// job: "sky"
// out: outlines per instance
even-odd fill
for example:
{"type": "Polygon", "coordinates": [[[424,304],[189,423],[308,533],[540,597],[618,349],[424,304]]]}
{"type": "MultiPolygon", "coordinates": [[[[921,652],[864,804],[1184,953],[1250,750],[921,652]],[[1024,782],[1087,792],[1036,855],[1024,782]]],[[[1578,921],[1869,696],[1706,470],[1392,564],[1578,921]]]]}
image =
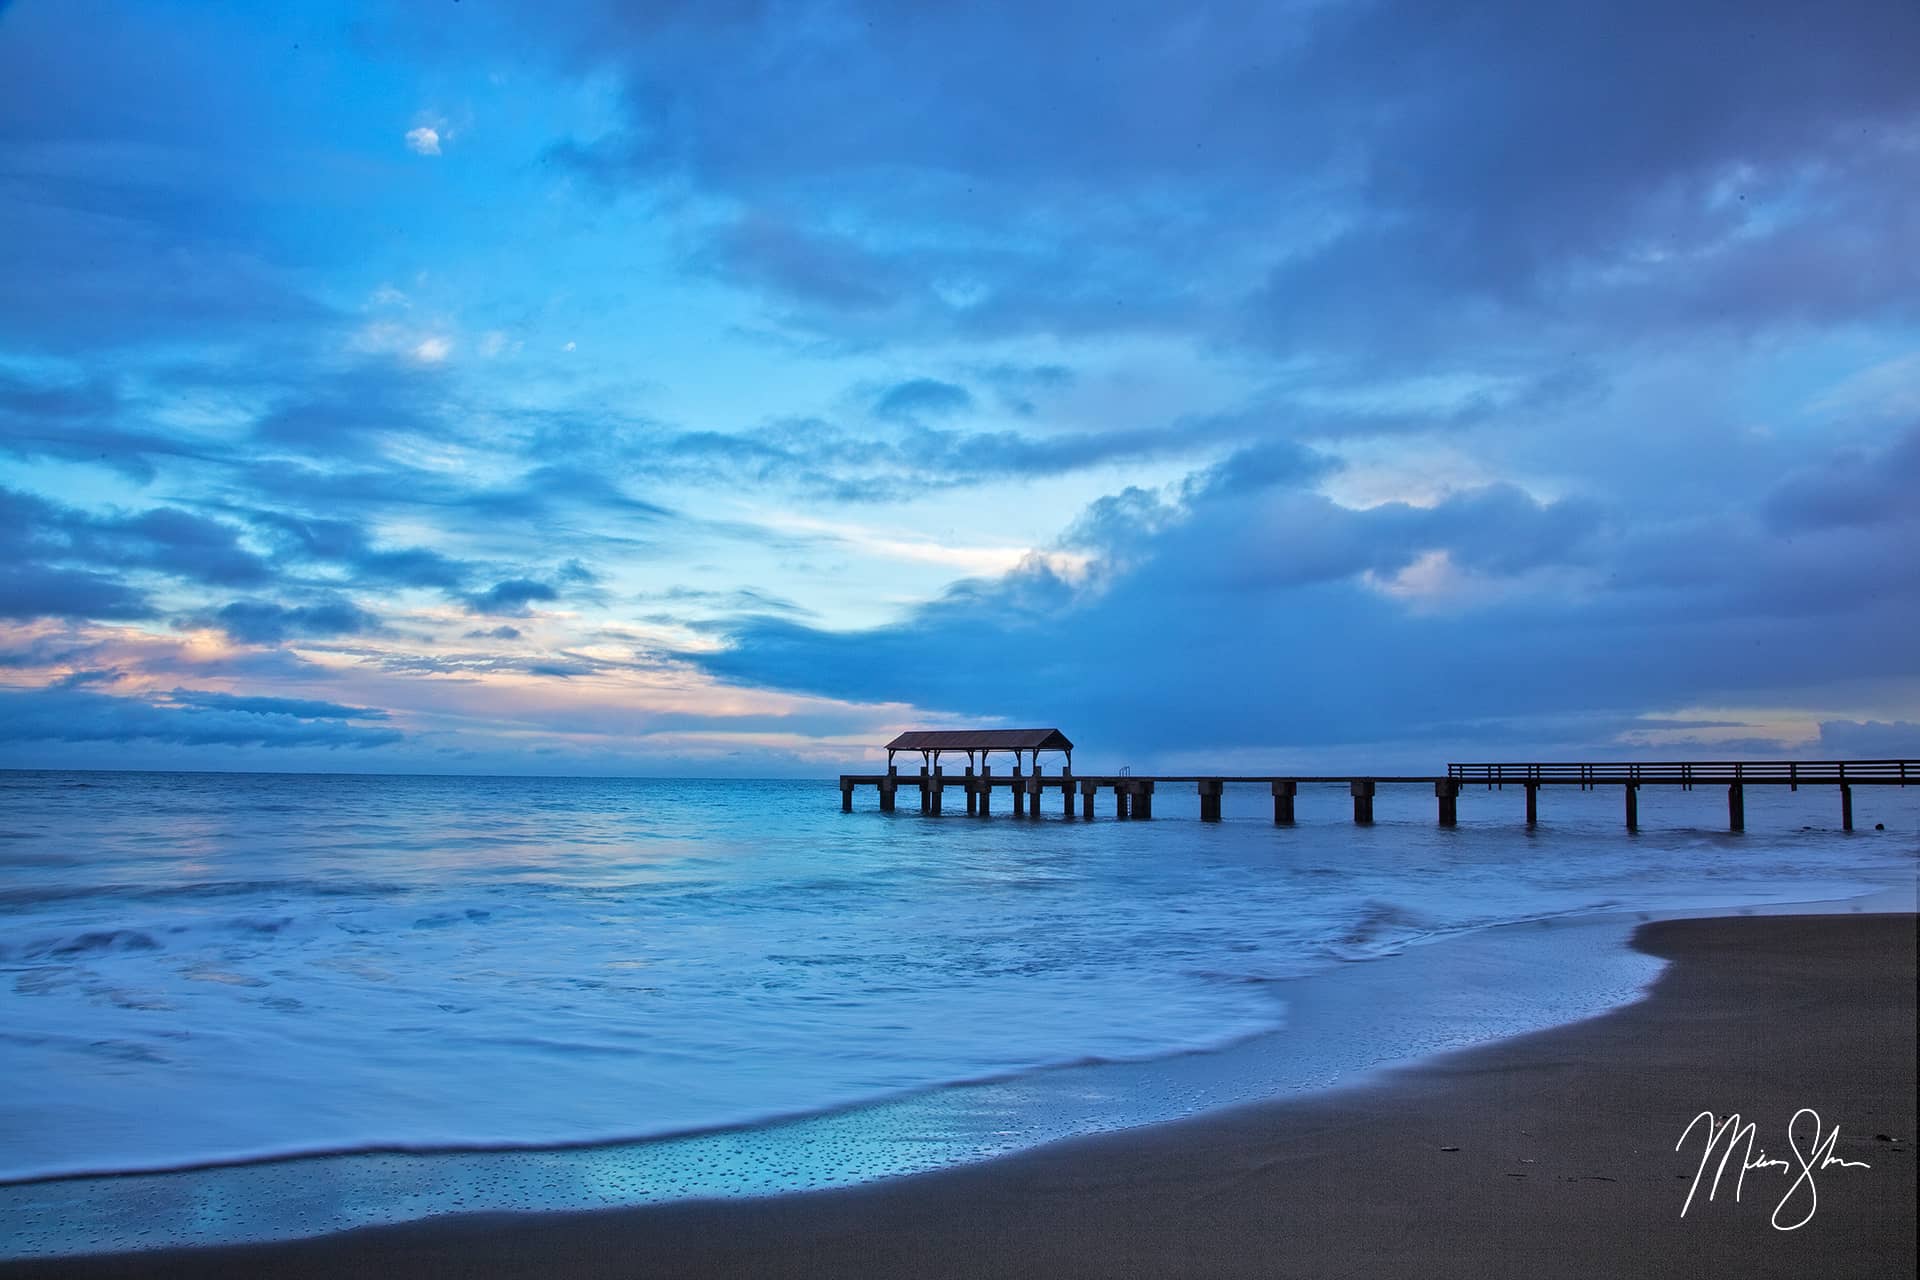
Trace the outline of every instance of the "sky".
{"type": "Polygon", "coordinates": [[[1558,3],[1457,0],[953,4],[422,0],[381,4],[22,0],[0,5],[0,767],[814,776],[863,765],[901,728],[1059,725],[1085,769],[1434,769],[1452,759],[1920,755],[1920,7],[1907,0],[1558,3]]]}

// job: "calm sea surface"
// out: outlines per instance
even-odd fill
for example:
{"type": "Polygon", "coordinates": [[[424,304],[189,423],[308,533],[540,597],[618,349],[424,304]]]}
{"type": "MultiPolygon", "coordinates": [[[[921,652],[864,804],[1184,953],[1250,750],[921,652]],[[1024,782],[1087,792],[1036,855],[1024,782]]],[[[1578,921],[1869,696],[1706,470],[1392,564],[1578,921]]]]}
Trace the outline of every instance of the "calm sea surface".
{"type": "Polygon", "coordinates": [[[0,772],[0,1181],[319,1151],[621,1141],[811,1113],[1062,1064],[1152,1060],[1286,1030],[1296,982],[1489,925],[1575,916],[1844,898],[1914,883],[1920,790],[1856,789],[1858,832],[1842,836],[1834,790],[1749,790],[1747,834],[1726,835],[1724,791],[1643,790],[1639,836],[1622,832],[1618,790],[1543,792],[1540,828],[1523,829],[1520,791],[1465,793],[1457,830],[1436,827],[1430,788],[1383,789],[1375,827],[1355,829],[1343,788],[1303,788],[1299,828],[1275,830],[1262,790],[1228,791],[1225,823],[1202,825],[1186,788],[1162,788],[1153,822],[1043,820],[878,815],[871,791],[845,816],[831,782],[788,782],[0,772]]]}

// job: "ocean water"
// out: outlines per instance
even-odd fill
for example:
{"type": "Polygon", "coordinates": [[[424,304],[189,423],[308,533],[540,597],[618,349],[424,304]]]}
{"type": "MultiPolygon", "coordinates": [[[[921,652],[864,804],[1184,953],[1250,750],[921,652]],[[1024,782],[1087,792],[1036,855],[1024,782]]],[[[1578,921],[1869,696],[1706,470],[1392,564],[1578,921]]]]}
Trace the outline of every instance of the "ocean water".
{"type": "Polygon", "coordinates": [[[1162,788],[1153,822],[1034,820],[877,814],[871,790],[845,815],[832,782],[0,772],[0,1254],[150,1243],[159,1238],[252,1238],[463,1207],[559,1207],[828,1184],[982,1157],[1038,1141],[1336,1081],[1371,1065],[1596,1012],[1642,988],[1657,965],[1567,926],[1582,920],[1912,893],[1920,844],[1920,789],[1856,788],[1856,833],[1841,834],[1834,791],[1749,789],[1745,834],[1726,834],[1724,791],[1642,790],[1640,834],[1622,831],[1619,791],[1544,790],[1540,827],[1523,827],[1520,790],[1466,792],[1457,829],[1436,827],[1430,788],[1382,788],[1374,827],[1354,828],[1344,787],[1302,788],[1297,828],[1275,829],[1264,788],[1229,788],[1224,823],[1202,825],[1184,788],[1162,788]],[[165,1170],[318,1153],[359,1155],[145,1179],[49,1177],[165,1170]],[[527,1148],[515,1157],[442,1155],[430,1170],[405,1152],[527,1148]]]}

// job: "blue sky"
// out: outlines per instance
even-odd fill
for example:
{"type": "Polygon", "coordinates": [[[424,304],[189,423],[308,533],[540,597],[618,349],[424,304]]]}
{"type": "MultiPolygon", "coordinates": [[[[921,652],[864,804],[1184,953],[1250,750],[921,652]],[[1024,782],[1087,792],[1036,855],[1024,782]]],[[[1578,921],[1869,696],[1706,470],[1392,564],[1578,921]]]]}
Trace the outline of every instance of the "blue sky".
{"type": "Polygon", "coordinates": [[[1487,756],[1771,753],[1869,755],[1920,752],[1920,12],[1912,4],[1343,2],[1237,4],[250,4],[15,0],[0,25],[0,765],[703,774],[829,773],[910,725],[1060,724],[1082,744],[1083,767],[1416,767],[1487,756]]]}

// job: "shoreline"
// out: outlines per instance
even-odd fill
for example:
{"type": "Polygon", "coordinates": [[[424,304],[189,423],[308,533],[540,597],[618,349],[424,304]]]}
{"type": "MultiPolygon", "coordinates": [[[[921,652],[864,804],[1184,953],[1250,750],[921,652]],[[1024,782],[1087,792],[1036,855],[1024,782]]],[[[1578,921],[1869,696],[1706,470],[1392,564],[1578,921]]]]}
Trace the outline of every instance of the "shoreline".
{"type": "MultiPolygon", "coordinates": [[[[1460,1275],[1500,1268],[1479,1245],[1449,1258],[1379,1251],[1397,1239],[1408,1249],[1450,1248],[1449,1213],[1478,1223],[1481,1235],[1525,1250],[1554,1232],[1524,1188],[1583,1186],[1544,1209],[1572,1231],[1605,1227],[1582,1207],[1620,1200],[1618,1226],[1663,1237],[1676,1273],[1701,1265],[1705,1246],[1742,1260],[1801,1258],[1790,1268],[1856,1274],[1903,1270],[1913,1255],[1913,915],[1729,916],[1662,921],[1637,930],[1635,948],[1670,962],[1643,999],[1600,1016],[1428,1059],[1326,1093],[1245,1104],[1162,1124],[1057,1141],[980,1163],[828,1190],[579,1212],[432,1218],[277,1243],[13,1261],[0,1269],[18,1275],[339,1274],[401,1262],[416,1274],[521,1273],[612,1274],[645,1256],[652,1274],[810,1274],[864,1268],[919,1274],[1154,1271],[1272,1274],[1308,1234],[1322,1242],[1303,1270],[1340,1266],[1330,1219],[1354,1220],[1371,1266],[1460,1275]],[[1681,1223],[1674,1143],[1689,1116],[1708,1106],[1747,1114],[1783,1149],[1788,1116],[1810,1105],[1842,1133],[1837,1153],[1876,1162],[1873,1171],[1833,1170],[1815,1222],[1794,1234],[1772,1231],[1755,1182],[1741,1204],[1713,1203],[1681,1223]],[[1628,1159],[1598,1116],[1630,1129],[1628,1159]],[[1390,1201],[1417,1211],[1412,1218],[1373,1221],[1390,1201]],[[971,1250],[978,1265],[954,1269],[952,1249],[971,1250]],[[1212,1210],[1168,1215],[1166,1198],[1212,1210]],[[1239,1203],[1242,1212],[1222,1218],[1219,1203],[1239,1203]],[[1675,1101],[1683,1077],[1695,1097],[1675,1101]],[[1817,998],[1823,982],[1845,997],[1817,998]],[[1462,1176],[1481,1185],[1462,1199],[1462,1176]],[[1384,1196],[1368,1212],[1367,1187],[1384,1196]]],[[[1659,1268],[1660,1258],[1635,1256],[1634,1269],[1659,1268]]]]}

